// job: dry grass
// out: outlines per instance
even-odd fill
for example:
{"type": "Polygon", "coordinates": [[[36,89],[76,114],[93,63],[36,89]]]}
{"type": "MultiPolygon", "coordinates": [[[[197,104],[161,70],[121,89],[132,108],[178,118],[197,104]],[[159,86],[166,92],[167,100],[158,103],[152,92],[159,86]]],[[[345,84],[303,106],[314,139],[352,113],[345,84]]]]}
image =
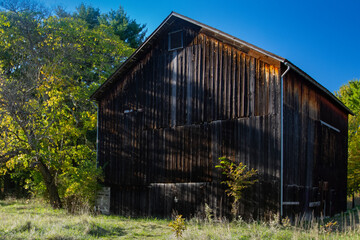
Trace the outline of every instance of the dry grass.
{"type": "Polygon", "coordinates": [[[317,220],[307,221],[304,219],[298,219],[296,223],[292,224],[288,221],[285,220],[283,225],[278,224],[278,219],[275,215],[272,220],[268,222],[260,222],[256,221],[250,222],[245,222],[240,219],[240,220],[229,223],[225,221],[220,222],[215,224],[211,223],[207,223],[202,221],[190,220],[186,230],[183,235],[185,239],[252,239],[360,239],[360,226],[353,220],[358,219],[358,211],[353,211],[343,215],[340,215],[335,218],[323,220],[317,220]],[[352,218],[352,222],[348,220],[352,218]]]}
{"type": "MultiPolygon", "coordinates": [[[[80,215],[69,215],[65,210],[53,210],[45,203],[40,200],[33,200],[29,201],[12,199],[4,201],[0,201],[0,239],[105,239],[176,239],[169,226],[169,220],[147,219],[134,219],[116,216],[94,216],[86,214],[80,215]]],[[[206,221],[194,218],[186,221],[187,228],[183,233],[183,239],[194,239],[198,240],[203,239],[360,239],[359,214],[358,210],[352,210],[345,214],[336,217],[332,219],[307,221],[303,219],[298,219],[295,226],[284,220],[284,225],[279,225],[276,216],[269,222],[245,222],[240,219],[238,221],[230,222],[224,220],[213,222],[209,218],[206,221]]]]}
{"type": "Polygon", "coordinates": [[[171,230],[167,225],[169,221],[152,219],[131,219],[123,217],[113,216],[94,216],[86,214],[78,215],[70,215],[64,210],[54,210],[47,204],[39,200],[23,201],[25,200],[8,200],[4,201],[0,201],[0,239],[70,239],[144,239],[148,238],[159,239],[168,239],[172,234],[171,230]]]}

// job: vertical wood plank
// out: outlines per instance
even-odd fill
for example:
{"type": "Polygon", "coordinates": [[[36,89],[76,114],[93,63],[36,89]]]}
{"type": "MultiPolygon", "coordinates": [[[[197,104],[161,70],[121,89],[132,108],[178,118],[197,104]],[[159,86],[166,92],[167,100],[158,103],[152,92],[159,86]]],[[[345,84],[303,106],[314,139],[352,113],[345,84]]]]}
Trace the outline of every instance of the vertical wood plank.
{"type": "Polygon", "coordinates": [[[207,37],[204,43],[205,50],[203,55],[204,59],[204,85],[205,89],[204,98],[204,121],[209,122],[211,119],[211,110],[212,102],[211,93],[212,85],[211,87],[210,72],[210,52],[209,54],[210,46],[209,40],[207,37]]]}
{"type": "Polygon", "coordinates": [[[265,98],[264,102],[266,102],[265,107],[263,114],[264,115],[270,114],[269,113],[269,106],[271,102],[270,97],[270,85],[269,81],[270,77],[270,69],[272,66],[273,65],[268,66],[270,65],[266,64],[265,72],[264,85],[263,84],[264,92],[264,98],[265,98]]]}
{"type": "Polygon", "coordinates": [[[236,118],[242,117],[241,116],[241,103],[242,105],[241,98],[241,56],[239,51],[237,51],[236,58],[236,81],[236,101],[236,118]]]}
{"type": "Polygon", "coordinates": [[[219,82],[220,82],[218,77],[219,65],[219,46],[218,42],[215,42],[214,47],[214,102],[215,106],[214,107],[214,120],[219,118],[218,114],[219,110],[220,103],[219,102],[219,82]]]}
{"type": "Polygon", "coordinates": [[[223,80],[224,82],[223,73],[223,59],[224,52],[223,54],[224,48],[223,50],[223,45],[220,41],[219,44],[219,51],[218,56],[219,56],[218,75],[218,81],[219,85],[218,90],[218,97],[219,101],[218,108],[218,119],[224,119],[223,111],[224,107],[224,100],[223,102],[224,94],[224,87],[223,80]]]}
{"type": "Polygon", "coordinates": [[[228,91],[227,84],[227,68],[228,62],[227,53],[227,47],[225,44],[223,47],[223,57],[222,76],[222,90],[223,88],[222,95],[222,108],[223,106],[222,113],[222,119],[227,119],[227,106],[228,108],[227,101],[227,95],[228,91]]]}
{"type": "Polygon", "coordinates": [[[249,82],[250,86],[249,87],[249,116],[255,115],[254,114],[254,109],[255,85],[255,76],[256,62],[254,58],[250,58],[250,65],[249,82]]]}
{"type": "Polygon", "coordinates": [[[215,45],[214,40],[210,40],[209,53],[209,58],[210,64],[209,73],[209,100],[210,102],[208,112],[209,117],[208,121],[214,121],[215,119],[215,111],[216,107],[215,102],[215,92],[214,73],[214,43],[215,45]]]}
{"type": "Polygon", "coordinates": [[[200,89],[201,95],[201,108],[200,106],[201,112],[201,122],[202,122],[206,121],[206,117],[205,114],[207,102],[206,95],[207,88],[206,75],[205,70],[206,72],[206,42],[206,37],[207,36],[203,35],[201,41],[201,91],[200,89]]]}
{"type": "Polygon", "coordinates": [[[237,60],[236,52],[233,48],[232,50],[232,59],[231,72],[231,76],[232,82],[231,87],[232,95],[231,93],[232,100],[231,98],[232,106],[232,112],[231,117],[233,120],[236,116],[236,100],[237,90],[236,73],[236,64],[237,64],[236,60],[237,60]]]}
{"type": "Polygon", "coordinates": [[[175,127],[176,125],[176,113],[177,95],[176,97],[177,89],[177,69],[178,65],[177,60],[177,50],[174,50],[172,54],[171,69],[171,103],[170,107],[171,115],[171,127],[175,127]]]}
{"type": "Polygon", "coordinates": [[[241,57],[241,81],[242,85],[241,90],[241,117],[245,117],[247,109],[246,106],[247,100],[246,102],[247,94],[247,82],[246,65],[246,61],[245,54],[242,54],[241,57]]]}
{"type": "Polygon", "coordinates": [[[188,125],[192,123],[192,102],[193,96],[192,98],[193,78],[193,58],[192,47],[188,47],[186,48],[187,64],[187,92],[186,97],[187,95],[186,104],[186,112],[187,122],[186,122],[188,125]]]}

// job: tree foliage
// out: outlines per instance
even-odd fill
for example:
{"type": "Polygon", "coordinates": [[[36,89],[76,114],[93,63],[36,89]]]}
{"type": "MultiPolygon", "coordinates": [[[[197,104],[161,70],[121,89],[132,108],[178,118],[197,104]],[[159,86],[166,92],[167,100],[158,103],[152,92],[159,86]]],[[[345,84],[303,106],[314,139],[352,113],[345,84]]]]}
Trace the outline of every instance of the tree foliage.
{"type": "Polygon", "coordinates": [[[185,230],[186,230],[185,220],[186,219],[181,216],[183,215],[177,215],[174,221],[171,222],[167,225],[172,228],[172,230],[174,233],[177,239],[182,238],[182,235],[185,230]]]}
{"type": "MultiPolygon", "coordinates": [[[[144,39],[146,33],[145,24],[139,24],[134,20],[129,17],[121,6],[116,10],[111,10],[107,13],[101,14],[99,9],[91,6],[87,6],[82,3],[72,15],[74,18],[78,18],[85,21],[91,29],[101,25],[103,25],[111,28],[114,34],[127,43],[133,48],[137,48],[141,44],[144,39]]],[[[64,15],[64,12],[58,11],[60,15],[64,15]]]]}
{"type": "Polygon", "coordinates": [[[89,28],[93,28],[99,25],[99,21],[98,19],[100,16],[100,12],[99,8],[95,8],[91,6],[87,6],[83,3],[78,7],[75,9],[78,11],[73,14],[74,18],[75,17],[83,20],[88,24],[89,28]]]}
{"type": "Polygon", "coordinates": [[[220,165],[215,166],[223,170],[222,174],[226,175],[226,179],[221,182],[229,187],[226,191],[228,195],[234,198],[233,207],[233,213],[236,214],[237,208],[237,204],[242,197],[243,190],[249,187],[258,181],[255,177],[258,171],[254,169],[248,170],[246,165],[241,162],[238,164],[226,157],[219,157],[220,165]]]}
{"type": "Polygon", "coordinates": [[[336,92],[336,96],[356,115],[353,116],[349,115],[348,150],[348,194],[350,195],[360,191],[360,81],[357,79],[355,79],[350,81],[346,84],[340,87],[340,89],[336,92]]]}
{"type": "MultiPolygon", "coordinates": [[[[0,2],[1,9],[0,14],[0,170],[2,174],[10,171],[14,174],[28,173],[25,187],[29,188],[35,193],[45,193],[53,207],[61,207],[64,199],[82,199],[90,202],[96,189],[97,181],[101,176],[100,170],[96,168],[95,138],[96,134],[96,109],[89,99],[90,95],[134,50],[117,35],[112,26],[98,22],[94,25],[89,24],[89,19],[62,11],[62,17],[52,15],[41,5],[30,0],[5,0],[0,2]]],[[[93,13],[85,9],[80,11],[85,16],[93,13]]]]}

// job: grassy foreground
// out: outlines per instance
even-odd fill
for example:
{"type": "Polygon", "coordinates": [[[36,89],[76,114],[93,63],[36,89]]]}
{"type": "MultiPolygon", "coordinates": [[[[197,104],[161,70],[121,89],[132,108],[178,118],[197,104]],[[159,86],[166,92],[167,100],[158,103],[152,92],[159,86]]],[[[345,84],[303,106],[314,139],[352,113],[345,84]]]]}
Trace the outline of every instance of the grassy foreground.
{"type": "MultiPolygon", "coordinates": [[[[69,215],[63,210],[52,210],[49,205],[39,200],[7,200],[5,201],[0,201],[0,239],[99,239],[176,239],[168,224],[170,220],[146,219],[134,219],[115,216],[69,215]]],[[[360,239],[360,228],[358,224],[358,211],[354,211],[345,215],[332,219],[332,222],[338,221],[335,225],[319,222],[306,223],[307,228],[304,221],[299,221],[298,227],[291,226],[285,222],[285,226],[278,225],[276,220],[268,223],[253,222],[249,223],[241,221],[230,222],[224,221],[213,223],[205,222],[198,219],[191,219],[186,221],[186,225],[187,229],[183,232],[183,239],[360,239]]]]}

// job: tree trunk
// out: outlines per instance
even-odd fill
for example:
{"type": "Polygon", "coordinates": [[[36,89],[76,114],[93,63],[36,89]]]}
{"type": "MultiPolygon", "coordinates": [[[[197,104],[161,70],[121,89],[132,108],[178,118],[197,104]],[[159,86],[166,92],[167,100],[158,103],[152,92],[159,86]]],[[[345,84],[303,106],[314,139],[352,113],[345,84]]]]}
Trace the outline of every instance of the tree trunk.
{"type": "Polygon", "coordinates": [[[355,200],[354,191],[352,194],[352,209],[356,208],[355,207],[355,200]]]}
{"type": "Polygon", "coordinates": [[[38,166],[39,170],[43,177],[46,187],[47,191],[49,195],[50,205],[55,209],[62,208],[62,204],[58,193],[58,189],[55,183],[55,180],[48,168],[42,161],[40,161],[38,166]]]}

